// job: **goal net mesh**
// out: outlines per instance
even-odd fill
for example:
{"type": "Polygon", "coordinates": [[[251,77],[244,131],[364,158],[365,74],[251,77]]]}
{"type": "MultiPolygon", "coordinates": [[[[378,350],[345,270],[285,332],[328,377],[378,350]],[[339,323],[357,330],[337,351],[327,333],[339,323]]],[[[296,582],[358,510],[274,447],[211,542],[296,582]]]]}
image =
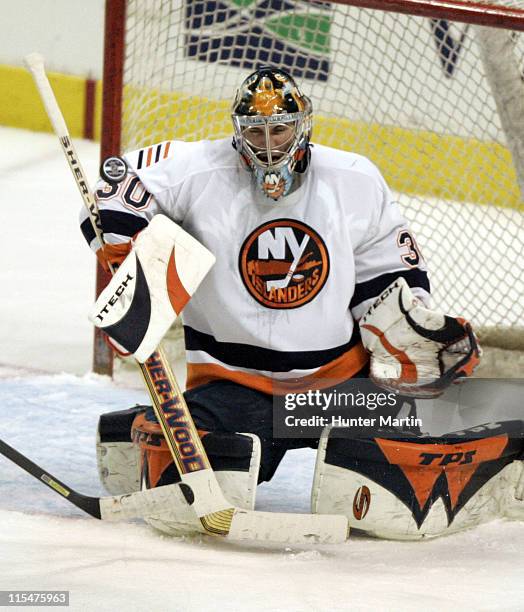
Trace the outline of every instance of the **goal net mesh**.
{"type": "MultiPolygon", "coordinates": [[[[485,341],[521,349],[524,302],[523,246],[524,242],[524,206],[519,188],[518,163],[510,151],[507,126],[501,119],[500,108],[484,66],[478,26],[437,18],[432,19],[325,2],[233,0],[129,0],[127,5],[122,138],[122,151],[139,148],[164,139],[198,140],[232,136],[229,108],[237,87],[248,73],[264,63],[279,66],[292,73],[312,100],[314,111],[313,142],[363,154],[377,165],[389,183],[413,229],[429,267],[435,306],[452,314],[461,314],[472,321],[485,341]]],[[[524,101],[522,70],[524,55],[524,34],[499,29],[510,46],[513,66],[507,70],[506,60],[495,63],[505,81],[510,81],[524,101]]],[[[521,8],[522,1],[505,4],[521,8]]]]}

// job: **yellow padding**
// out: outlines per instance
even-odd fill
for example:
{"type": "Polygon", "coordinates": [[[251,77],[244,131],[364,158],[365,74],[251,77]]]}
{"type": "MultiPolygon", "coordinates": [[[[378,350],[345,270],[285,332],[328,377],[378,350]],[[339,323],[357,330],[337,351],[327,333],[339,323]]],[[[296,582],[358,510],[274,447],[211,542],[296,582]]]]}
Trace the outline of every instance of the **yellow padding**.
{"type": "MultiPolygon", "coordinates": [[[[524,211],[510,152],[503,146],[495,142],[461,138],[457,136],[354,121],[348,119],[315,115],[313,126],[313,141],[340,149],[353,151],[368,157],[378,166],[392,189],[402,193],[511,208],[524,211]]],[[[196,140],[203,138],[220,138],[231,134],[230,103],[182,94],[140,90],[128,87],[124,94],[126,116],[133,128],[132,140],[137,133],[144,147],[164,139],[196,140]]]]}
{"type": "MultiPolygon", "coordinates": [[[[0,65],[0,124],[15,127],[36,131],[52,131],[51,127],[32,77],[25,68],[0,65]]],[[[48,73],[49,80],[54,91],[68,127],[70,134],[74,137],[82,137],[83,133],[85,94],[85,78],[65,75],[57,73],[48,73]]]]}
{"type": "Polygon", "coordinates": [[[316,116],[314,122],[314,140],[319,143],[357,152],[371,159],[381,171],[392,189],[402,193],[518,209],[524,211],[524,206],[520,193],[511,155],[507,148],[495,142],[461,138],[457,136],[420,130],[410,130],[393,126],[354,122],[344,119],[321,117],[316,116]]]}
{"type": "MultiPolygon", "coordinates": [[[[314,142],[357,152],[370,158],[381,170],[392,189],[407,194],[506,207],[524,211],[511,156],[507,149],[499,144],[421,130],[411,130],[388,125],[370,124],[340,118],[315,115],[313,138],[314,142]]],[[[177,93],[148,90],[127,87],[124,93],[124,124],[132,125],[133,134],[123,136],[133,142],[137,134],[142,147],[161,140],[172,139],[196,140],[203,138],[218,138],[233,134],[229,113],[230,103],[177,93]]],[[[0,124],[38,131],[52,131],[31,76],[25,68],[0,65],[0,124]]],[[[85,78],[51,73],[49,77],[72,137],[83,137],[85,96],[85,78]]],[[[102,85],[99,81],[96,88],[95,115],[95,137],[100,138],[102,85]]]]}

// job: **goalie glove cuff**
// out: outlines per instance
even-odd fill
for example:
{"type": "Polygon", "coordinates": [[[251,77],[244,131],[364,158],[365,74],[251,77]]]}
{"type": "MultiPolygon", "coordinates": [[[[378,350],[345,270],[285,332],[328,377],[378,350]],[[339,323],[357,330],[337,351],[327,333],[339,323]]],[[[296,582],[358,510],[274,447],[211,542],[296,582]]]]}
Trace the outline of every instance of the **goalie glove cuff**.
{"type": "Polygon", "coordinates": [[[471,375],[480,359],[481,352],[470,324],[462,318],[454,318],[426,308],[413,294],[403,278],[399,278],[386,289],[361,319],[360,326],[363,344],[371,356],[370,377],[382,387],[413,397],[432,397],[440,395],[446,387],[458,378],[471,375]]]}

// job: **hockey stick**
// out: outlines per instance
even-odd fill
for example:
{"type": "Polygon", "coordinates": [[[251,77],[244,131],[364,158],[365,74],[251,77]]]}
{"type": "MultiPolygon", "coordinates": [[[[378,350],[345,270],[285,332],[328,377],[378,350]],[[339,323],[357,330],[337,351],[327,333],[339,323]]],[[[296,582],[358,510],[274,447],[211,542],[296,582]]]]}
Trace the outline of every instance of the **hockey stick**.
{"type": "Polygon", "coordinates": [[[0,439],[0,453],[75,506],[95,518],[103,520],[118,520],[142,517],[145,511],[153,510],[161,502],[168,502],[174,485],[162,488],[166,489],[161,492],[162,486],[157,489],[161,493],[151,498],[150,494],[154,489],[130,494],[111,497],[93,497],[79,493],[0,439]]]}
{"type": "MultiPolygon", "coordinates": [[[[0,453],[69,502],[94,518],[113,522],[135,518],[141,518],[146,514],[152,514],[162,511],[179,503],[180,491],[178,484],[174,484],[117,496],[93,497],[79,493],[0,439],[0,453]]],[[[237,510],[232,526],[232,539],[236,541],[253,540],[252,532],[264,533],[264,541],[269,542],[295,544],[326,543],[340,543],[339,533],[332,529],[319,533],[317,529],[311,529],[310,517],[323,515],[288,515],[280,513],[260,512],[252,512],[244,510],[237,510]],[[285,516],[297,517],[292,530],[285,516]],[[330,539],[330,534],[334,534],[334,538],[330,539]]],[[[338,515],[334,517],[340,523],[340,532],[345,525],[342,516],[338,515]]]]}
{"type": "MultiPolygon", "coordinates": [[[[144,364],[138,364],[151,397],[153,408],[184,484],[188,485],[192,495],[188,501],[198,517],[206,533],[238,539],[242,533],[242,539],[267,540],[268,520],[284,532],[280,541],[289,542],[289,535],[304,529],[319,541],[339,542],[347,539],[348,529],[347,519],[340,515],[302,515],[282,513],[269,513],[241,510],[233,507],[225,498],[215,476],[181,391],[162,348],[158,348],[144,364]]],[[[30,54],[25,58],[26,64],[31,72],[54,130],[57,135],[78,187],[100,245],[105,243],[97,205],[72,143],[64,120],[45,72],[43,57],[37,54],[30,54]]]]}
{"type": "Polygon", "coordinates": [[[59,480],[3,441],[0,439],[0,453],[40,481],[62,496],[70,502],[92,516],[101,519],[100,498],[86,496],[78,493],[59,480]]]}

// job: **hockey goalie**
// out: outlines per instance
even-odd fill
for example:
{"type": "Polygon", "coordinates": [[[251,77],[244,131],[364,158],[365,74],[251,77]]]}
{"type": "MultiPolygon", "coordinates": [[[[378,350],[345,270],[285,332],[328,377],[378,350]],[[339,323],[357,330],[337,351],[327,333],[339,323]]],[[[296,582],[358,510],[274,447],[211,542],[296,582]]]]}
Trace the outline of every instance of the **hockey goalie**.
{"type": "MultiPolygon", "coordinates": [[[[523,422],[518,418],[436,436],[391,428],[357,436],[328,427],[319,438],[276,437],[272,428],[275,393],[331,389],[347,381],[368,378],[377,389],[405,399],[414,410],[417,402],[431,402],[435,412],[453,384],[471,376],[482,354],[470,324],[462,318],[445,315],[431,305],[426,267],[418,246],[379,170],[364,156],[310,143],[313,107],[286,71],[262,66],[241,83],[232,107],[234,139],[192,142],[165,141],[104,163],[96,192],[106,243],[100,245],[85,214],[80,219],[83,234],[103,265],[118,267],[118,272],[97,302],[91,318],[121,347],[145,362],[177,314],[182,311],[187,363],[187,403],[221,487],[230,502],[242,508],[254,508],[257,483],[270,480],[287,450],[303,447],[318,449],[312,493],[313,511],[346,515],[352,525],[379,537],[414,538],[444,534],[475,525],[496,516],[523,514],[523,422]]],[[[118,494],[180,482],[180,477],[152,408],[138,406],[100,417],[98,433],[98,461],[102,480],[109,493],[118,494]]],[[[154,526],[172,534],[201,530],[188,502],[191,496],[181,484],[179,502],[146,518],[154,526]]],[[[396,416],[402,401],[380,409],[382,416],[396,416]]],[[[353,408],[352,417],[368,415],[368,407],[353,408]]],[[[467,394],[468,383],[459,386],[467,394]]]]}

